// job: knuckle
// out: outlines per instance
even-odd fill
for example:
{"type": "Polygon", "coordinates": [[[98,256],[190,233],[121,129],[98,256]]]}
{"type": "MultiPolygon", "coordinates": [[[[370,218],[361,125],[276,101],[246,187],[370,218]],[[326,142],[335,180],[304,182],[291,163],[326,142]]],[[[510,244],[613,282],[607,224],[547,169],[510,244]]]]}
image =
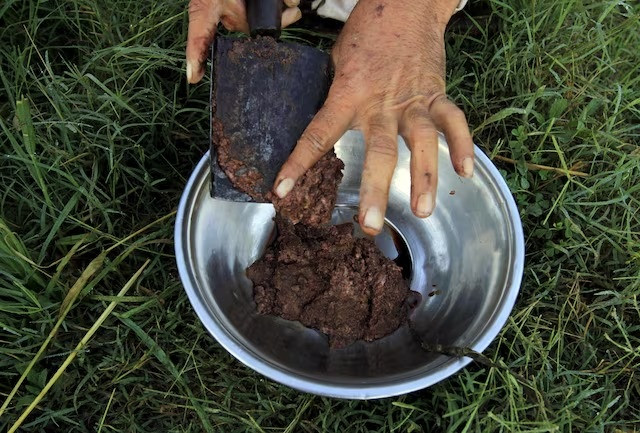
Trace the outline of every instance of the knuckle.
{"type": "Polygon", "coordinates": [[[320,130],[326,130],[334,128],[335,126],[347,112],[347,105],[333,97],[329,97],[314,118],[314,125],[312,128],[320,130]]]}
{"type": "Polygon", "coordinates": [[[436,136],[438,132],[436,125],[432,122],[430,118],[421,118],[411,123],[405,121],[403,125],[403,135],[407,138],[411,140],[419,139],[421,140],[430,139],[436,136]]]}
{"type": "Polygon", "coordinates": [[[450,107],[447,114],[454,122],[465,123],[467,122],[466,116],[464,112],[459,108],[452,103],[450,103],[450,107]]]}
{"type": "Polygon", "coordinates": [[[434,124],[427,108],[422,104],[416,104],[407,108],[403,116],[403,134],[408,138],[410,142],[422,142],[431,140],[432,142],[437,136],[437,129],[434,124]]]}
{"type": "Polygon", "coordinates": [[[318,156],[324,154],[326,151],[326,141],[320,131],[313,129],[309,129],[304,133],[300,139],[299,144],[305,148],[309,152],[314,156],[318,156]]]}
{"type": "Polygon", "coordinates": [[[428,74],[423,77],[423,82],[427,83],[428,87],[433,91],[429,92],[435,95],[440,95],[444,96],[445,91],[446,87],[445,75],[445,70],[444,63],[433,63],[430,68],[440,73],[436,73],[428,74]]]}
{"type": "Polygon", "coordinates": [[[357,84],[352,77],[342,72],[338,72],[335,77],[333,82],[329,90],[327,100],[324,105],[324,107],[330,107],[346,111],[352,107],[354,99],[357,95],[356,88],[357,90],[357,84]]]}
{"type": "Polygon", "coordinates": [[[395,160],[397,157],[397,143],[396,139],[388,135],[374,135],[369,141],[367,152],[375,156],[380,156],[386,159],[391,159],[395,160]]]}
{"type": "MultiPolygon", "coordinates": [[[[368,127],[371,135],[385,135],[386,132],[391,124],[392,120],[388,118],[383,114],[375,114],[367,116],[368,120],[368,127]]],[[[372,108],[377,108],[377,110],[371,109],[365,111],[366,113],[375,112],[373,113],[382,111],[381,108],[382,102],[376,99],[371,105],[372,108]]]]}
{"type": "Polygon", "coordinates": [[[389,132],[396,128],[396,121],[391,113],[382,108],[383,102],[375,98],[373,103],[372,101],[370,108],[364,111],[364,118],[366,119],[367,127],[369,134],[372,138],[377,137],[384,138],[390,136],[389,132]]]}
{"type": "Polygon", "coordinates": [[[464,112],[460,109],[454,103],[448,99],[446,95],[439,93],[430,101],[429,108],[430,111],[438,110],[448,116],[459,118],[459,116],[464,117],[464,112]]]}
{"type": "Polygon", "coordinates": [[[433,92],[430,96],[428,104],[428,110],[430,111],[435,109],[435,108],[449,105],[450,103],[444,92],[433,92]]]}
{"type": "Polygon", "coordinates": [[[361,185],[360,192],[361,196],[366,199],[370,199],[372,197],[379,197],[383,198],[388,195],[389,185],[387,184],[381,184],[363,181],[361,185]]]}
{"type": "Polygon", "coordinates": [[[406,122],[410,124],[423,123],[430,119],[430,116],[428,108],[421,104],[413,104],[406,109],[404,113],[404,117],[406,122]]]}

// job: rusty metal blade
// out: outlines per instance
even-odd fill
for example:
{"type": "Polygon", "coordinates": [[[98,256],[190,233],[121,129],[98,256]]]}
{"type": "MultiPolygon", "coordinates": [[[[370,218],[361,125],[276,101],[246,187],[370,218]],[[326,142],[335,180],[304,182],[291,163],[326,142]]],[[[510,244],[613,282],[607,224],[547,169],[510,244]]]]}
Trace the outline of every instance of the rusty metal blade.
{"type": "Polygon", "coordinates": [[[328,54],[309,46],[277,41],[271,37],[243,38],[217,37],[213,51],[211,125],[212,197],[233,201],[266,201],[265,196],[271,189],[279,170],[290,154],[302,133],[325,100],[330,83],[330,60],[328,54]],[[238,184],[239,188],[233,187],[230,177],[238,184]]]}

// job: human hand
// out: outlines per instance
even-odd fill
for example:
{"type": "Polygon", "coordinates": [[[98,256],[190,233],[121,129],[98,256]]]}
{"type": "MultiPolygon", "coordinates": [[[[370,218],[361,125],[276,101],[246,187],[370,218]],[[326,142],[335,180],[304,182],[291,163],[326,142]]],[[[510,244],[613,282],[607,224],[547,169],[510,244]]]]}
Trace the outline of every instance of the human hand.
{"type": "Polygon", "coordinates": [[[445,60],[444,33],[446,25],[458,4],[458,0],[424,0],[420,1],[360,0],[347,21],[332,51],[332,58],[335,68],[335,78],[324,104],[302,135],[290,157],[276,178],[274,193],[280,197],[286,196],[295,186],[297,179],[325,154],[348,129],[362,130],[366,144],[366,151],[360,191],[359,222],[365,232],[372,235],[379,233],[383,226],[391,179],[397,162],[397,135],[401,134],[411,151],[411,208],[417,217],[428,217],[435,207],[437,180],[438,130],[443,131],[448,141],[453,167],[460,176],[469,177],[473,174],[473,145],[464,113],[445,96],[445,60]]]}
{"type": "MultiPolygon", "coordinates": [[[[218,24],[220,21],[227,30],[249,33],[249,27],[247,21],[245,4],[244,0],[191,0],[189,4],[189,20],[187,44],[186,50],[187,74],[187,81],[192,84],[199,82],[204,75],[204,65],[210,45],[213,41],[218,24]]],[[[300,0],[284,0],[286,8],[282,14],[282,28],[287,27],[301,18],[301,12],[298,6],[300,0]]]]}

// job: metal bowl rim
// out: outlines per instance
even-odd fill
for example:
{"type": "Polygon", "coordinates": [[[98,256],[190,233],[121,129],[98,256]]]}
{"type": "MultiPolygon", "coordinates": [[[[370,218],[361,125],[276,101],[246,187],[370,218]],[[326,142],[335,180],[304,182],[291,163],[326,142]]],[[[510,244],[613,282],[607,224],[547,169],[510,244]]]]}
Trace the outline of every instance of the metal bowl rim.
{"type": "MultiPolygon", "coordinates": [[[[207,178],[209,169],[209,153],[207,150],[190,176],[180,200],[177,212],[174,231],[176,260],[180,278],[189,300],[197,315],[208,331],[229,353],[249,368],[275,381],[303,392],[344,399],[373,399],[397,396],[429,387],[454,374],[470,363],[472,359],[467,357],[453,358],[438,367],[438,371],[416,378],[410,378],[398,383],[360,387],[349,385],[331,385],[291,374],[265,361],[227,335],[227,330],[214,320],[198,294],[196,279],[185,254],[185,248],[190,225],[187,217],[193,206],[193,198],[198,194],[203,182],[207,178]]],[[[514,244],[512,279],[503,296],[489,325],[471,347],[474,351],[483,352],[498,335],[507,321],[514,306],[520,288],[524,267],[524,235],[518,210],[514,199],[506,183],[492,162],[476,145],[474,150],[476,164],[480,163],[487,171],[494,185],[504,200],[509,217],[514,244]]]]}

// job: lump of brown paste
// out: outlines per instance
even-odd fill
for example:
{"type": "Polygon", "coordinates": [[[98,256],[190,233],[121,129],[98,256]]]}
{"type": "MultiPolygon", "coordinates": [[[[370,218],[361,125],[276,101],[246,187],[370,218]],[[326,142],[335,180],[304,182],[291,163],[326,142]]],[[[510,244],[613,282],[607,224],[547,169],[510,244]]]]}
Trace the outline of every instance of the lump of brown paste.
{"type": "Polygon", "coordinates": [[[218,163],[236,189],[246,193],[258,202],[271,201],[274,205],[276,212],[295,224],[300,223],[313,226],[318,226],[328,222],[336,202],[338,188],[343,176],[342,171],[344,164],[332,150],[325,155],[312,167],[299,178],[293,190],[283,200],[270,192],[265,195],[261,192],[272,187],[264,185],[265,180],[255,167],[249,166],[246,162],[232,158],[229,151],[229,140],[225,137],[221,123],[214,119],[214,124],[213,132],[217,143],[218,163]]]}
{"type": "Polygon", "coordinates": [[[247,269],[247,274],[254,284],[254,298],[259,313],[276,315],[286,319],[300,321],[303,325],[317,329],[328,335],[330,347],[341,348],[359,340],[372,341],[388,335],[405,323],[408,313],[407,299],[411,292],[407,281],[403,279],[401,268],[381,253],[372,240],[353,237],[353,224],[323,227],[310,227],[302,225],[293,225],[282,218],[276,217],[278,236],[262,257],[247,269]]]}
{"type": "Polygon", "coordinates": [[[343,163],[336,155],[332,149],[300,178],[293,189],[285,198],[281,199],[274,194],[270,194],[269,198],[273,203],[277,213],[286,218],[294,224],[300,223],[312,226],[319,226],[329,221],[337,199],[337,191],[342,178],[343,163]]]}

